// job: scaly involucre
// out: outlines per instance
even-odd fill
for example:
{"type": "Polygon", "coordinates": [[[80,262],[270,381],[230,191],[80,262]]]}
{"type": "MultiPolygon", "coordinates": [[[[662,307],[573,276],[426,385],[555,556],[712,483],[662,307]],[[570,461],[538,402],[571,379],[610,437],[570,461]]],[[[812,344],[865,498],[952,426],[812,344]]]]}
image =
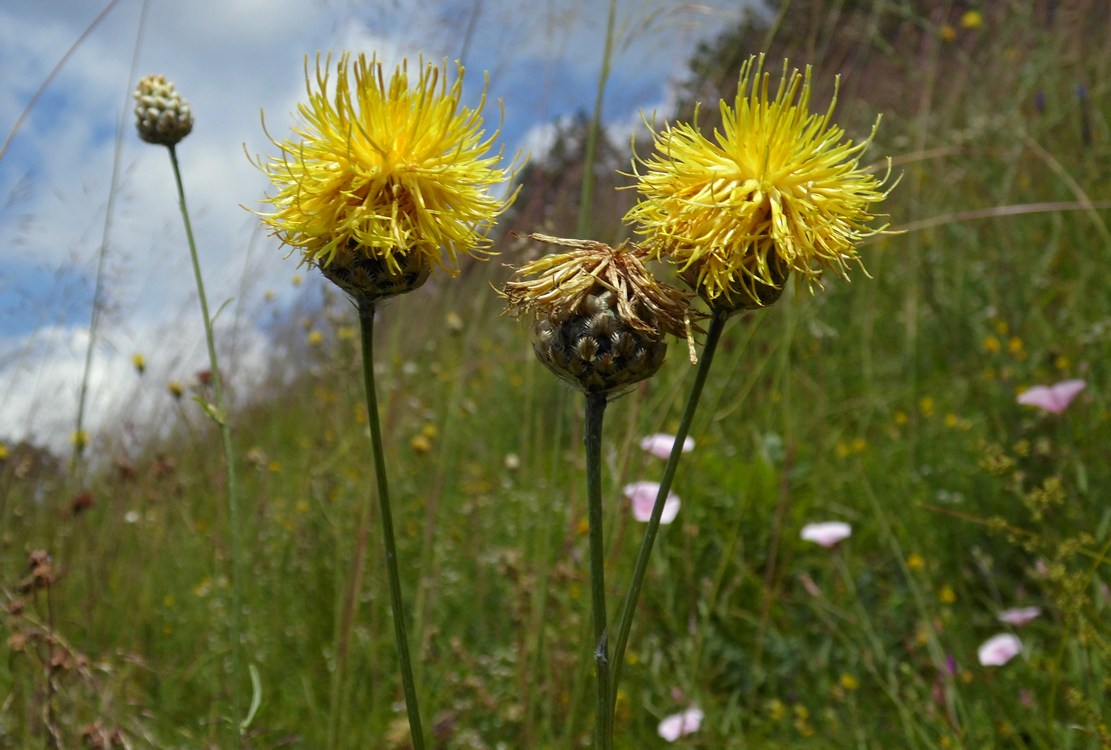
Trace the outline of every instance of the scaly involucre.
{"type": "Polygon", "coordinates": [[[463,68],[457,65],[455,81],[448,88],[446,63],[438,66],[422,62],[414,81],[405,62],[386,80],[380,61],[360,55],[352,62],[346,53],[338,60],[334,90],[331,86],[331,58],[317,58],[315,76],[310,78],[308,60],[305,67],[308,102],[297,105],[302,122],[291,129],[296,137],[286,141],[271,140],[281,153],[259,164],[278,190],[266,199],[276,210],[259,216],[286,245],[301,249],[304,262],[326,267],[339,255],[346,263],[354,253],[381,263],[389,273],[400,274],[404,267],[439,265],[454,274],[459,254],[482,255],[489,251],[488,233],[495,220],[513,199],[492,196],[489,189],[510,177],[499,165],[502,152],[490,153],[497,133],[485,138],[481,114],[486,92],[474,110],[461,105],[463,68]]]}
{"type": "Polygon", "coordinates": [[[722,123],[709,140],[694,123],[671,124],[655,135],[655,153],[645,161],[636,186],[643,199],[625,217],[646,238],[645,245],[658,257],[670,259],[711,306],[716,299],[743,306],[761,306],[769,288],[780,288],[792,270],[813,287],[827,266],[846,277],[848,262],[858,260],[856,245],[864,238],[883,232],[886,227],[870,228],[870,206],[886,197],[885,181],[859,167],[858,159],[873,137],[854,145],[831,120],[837,92],[824,116],[809,112],[811,71],[788,70],[786,60],[775,98],[769,98],[769,76],[760,57],[751,57],[742,67],[734,106],[720,102],[722,123]]]}

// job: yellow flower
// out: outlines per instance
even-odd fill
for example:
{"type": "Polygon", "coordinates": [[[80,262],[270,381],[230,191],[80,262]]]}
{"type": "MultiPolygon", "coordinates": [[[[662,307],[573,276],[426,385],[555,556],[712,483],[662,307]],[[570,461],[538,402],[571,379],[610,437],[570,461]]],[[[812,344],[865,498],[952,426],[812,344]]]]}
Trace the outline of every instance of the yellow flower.
{"type": "Polygon", "coordinates": [[[970,10],[961,15],[960,24],[964,29],[974,30],[980,28],[983,24],[984,20],[982,14],[978,11],[974,10],[970,10]]]}
{"type": "Polygon", "coordinates": [[[355,60],[344,53],[336,64],[333,88],[330,57],[316,60],[315,76],[310,76],[306,60],[307,104],[298,105],[301,123],[293,128],[293,140],[271,141],[281,152],[260,165],[278,191],[265,199],[276,210],[259,216],[286,245],[302,250],[302,262],[318,266],[330,279],[360,299],[375,299],[417,288],[436,264],[455,274],[459,254],[480,256],[489,251],[488,230],[514,197],[496,198],[489,189],[511,176],[499,166],[501,152],[489,153],[498,132],[486,138],[481,115],[485,94],[475,110],[462,105],[462,66],[449,88],[447,67],[420,62],[418,74],[412,76],[405,61],[387,79],[380,61],[360,54],[355,60]]]}
{"type": "Polygon", "coordinates": [[[814,287],[826,266],[846,277],[849,261],[859,262],[856,245],[866,237],[885,232],[886,226],[871,229],[870,205],[886,197],[885,181],[858,166],[859,156],[871,143],[872,135],[856,145],[831,121],[837,94],[823,116],[809,112],[811,71],[789,70],[786,60],[775,98],[769,98],[769,77],[761,57],[752,57],[742,66],[735,103],[720,102],[722,125],[709,140],[695,124],[677,123],[655,134],[655,154],[644,162],[636,184],[643,200],[626,214],[654,254],[674,261],[686,280],[713,306],[726,311],[763,306],[775,300],[792,270],[814,287]]]}
{"type": "Polygon", "coordinates": [[[312,346],[320,346],[324,341],[324,336],[322,332],[318,330],[312,330],[306,335],[307,343],[312,346]]]}
{"type": "Polygon", "coordinates": [[[131,359],[132,363],[138,373],[142,375],[145,371],[146,367],[145,357],[140,353],[135,353],[131,359]]]}
{"type": "Polygon", "coordinates": [[[939,27],[938,33],[941,39],[946,42],[954,42],[957,38],[957,33],[955,28],[948,24],[944,24],[939,27]]]}
{"type": "Polygon", "coordinates": [[[89,434],[84,430],[75,430],[70,437],[70,441],[78,452],[80,452],[89,444],[89,434]]]}

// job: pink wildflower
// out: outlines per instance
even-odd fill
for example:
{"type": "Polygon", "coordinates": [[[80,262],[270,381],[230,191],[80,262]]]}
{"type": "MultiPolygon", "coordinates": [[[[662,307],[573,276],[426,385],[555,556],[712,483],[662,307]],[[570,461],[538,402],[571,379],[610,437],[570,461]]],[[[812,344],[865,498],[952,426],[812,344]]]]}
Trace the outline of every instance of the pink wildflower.
{"type": "Polygon", "coordinates": [[[1086,381],[1078,379],[1064,381],[1048,386],[1033,386],[1021,393],[1016,399],[1019,404],[1034,406],[1058,415],[1065,410],[1073,400],[1086,386],[1086,381]]]}
{"type": "Polygon", "coordinates": [[[1041,608],[1034,606],[1029,607],[1008,609],[1001,612],[997,615],[997,619],[1003,623],[1015,626],[1022,626],[1041,615],[1041,608]]]}
{"type": "Polygon", "coordinates": [[[830,549],[838,543],[851,536],[851,527],[848,523],[836,522],[828,522],[807,524],[802,528],[800,536],[804,540],[813,542],[830,549]]]}
{"type": "MultiPolygon", "coordinates": [[[[631,501],[633,514],[635,519],[642,522],[649,522],[660,487],[659,483],[642,481],[629,484],[624,487],[624,495],[631,501]]],[[[660,521],[661,524],[670,524],[675,518],[680,508],[680,498],[670,491],[665,501],[660,521]]]]}
{"type": "Polygon", "coordinates": [[[699,729],[705,713],[697,707],[692,707],[682,712],[666,717],[660,723],[658,729],[658,736],[669,742],[674,742],[682,737],[695,732],[699,729]]]}
{"type": "Polygon", "coordinates": [[[982,666],[1003,666],[1022,651],[1021,641],[1015,636],[1011,634],[997,634],[983,643],[978,650],[978,657],[982,666]]]}
{"type": "MultiPolygon", "coordinates": [[[[669,458],[670,454],[675,442],[675,436],[661,433],[657,433],[644,438],[640,444],[643,450],[657,457],[665,460],[669,458]]],[[[692,451],[696,445],[694,441],[691,437],[686,437],[683,443],[682,450],[684,453],[692,451]]]]}

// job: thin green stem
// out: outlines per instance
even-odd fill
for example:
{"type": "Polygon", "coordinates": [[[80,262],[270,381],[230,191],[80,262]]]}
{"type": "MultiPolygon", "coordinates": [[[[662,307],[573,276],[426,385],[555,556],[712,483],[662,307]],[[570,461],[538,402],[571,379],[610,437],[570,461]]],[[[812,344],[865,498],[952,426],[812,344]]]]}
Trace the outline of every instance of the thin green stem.
{"type": "MultiPolygon", "coordinates": [[[[109,247],[115,202],[118,192],[123,137],[128,120],[133,116],[130,107],[125,105],[131,102],[132,95],[129,89],[118,120],[109,188],[102,238],[97,257],[89,334],[79,395],[75,432],[75,451],[71,464],[71,474],[76,474],[83,451],[84,422],[93,356],[103,306],[105,267],[105,262],[109,247]]],[[[141,8],[137,34],[128,81],[134,80],[147,18],[148,2],[144,0],[141,8]]],[[[30,108],[68,56],[84,38],[84,33],[50,75],[28,105],[30,108]]],[[[86,31],[86,35],[102,20],[118,0],[113,0],[86,31]]],[[[0,160],[9,140],[0,150],[0,160]]],[[[20,117],[21,122],[26,111],[20,117]]]]}
{"type": "Polygon", "coordinates": [[[595,726],[596,745],[603,750],[612,748],[612,722],[610,716],[613,704],[609,695],[610,685],[605,582],[605,571],[601,468],[601,436],[607,397],[606,393],[589,393],[587,397],[584,441],[586,454],[591,587],[594,637],[594,656],[597,686],[595,726]]]}
{"type": "Polygon", "coordinates": [[[208,414],[219,426],[224,453],[227,486],[232,565],[232,673],[231,677],[232,721],[236,747],[242,747],[243,721],[243,641],[245,633],[242,586],[242,547],[240,529],[239,491],[236,474],[232,437],[224,401],[222,375],[219,368],[212,321],[208,306],[194,237],[188,212],[175,146],[168,147],[171,160],[203,318],[213,386],[214,405],[204,405],[208,414]]]}
{"type": "Polygon", "coordinates": [[[590,228],[590,221],[595,183],[595,172],[594,165],[596,158],[597,144],[600,136],[604,95],[611,67],[617,0],[610,0],[602,62],[599,74],[594,110],[588,131],[583,166],[583,174],[577,230],[580,237],[587,238],[590,228]]]}
{"type": "MultiPolygon", "coordinates": [[[[616,700],[621,669],[639,594],[646,573],[649,560],[659,528],[665,502],[673,482],[684,442],[690,430],[694,415],[725,324],[728,318],[728,313],[714,312],[694,380],[661,481],[660,486],[635,565],[631,581],[622,606],[612,660],[611,702],[616,700]]],[[[612,734],[612,714],[608,731],[612,734]]]]}
{"type": "Polygon", "coordinates": [[[414,750],[424,750],[424,737],[422,729],[404,618],[404,612],[388,483],[385,465],[373,367],[373,334],[375,305],[361,300],[358,305],[362,340],[362,361],[368,418],[374,455],[385,556],[399,662],[408,717],[414,750]]]}

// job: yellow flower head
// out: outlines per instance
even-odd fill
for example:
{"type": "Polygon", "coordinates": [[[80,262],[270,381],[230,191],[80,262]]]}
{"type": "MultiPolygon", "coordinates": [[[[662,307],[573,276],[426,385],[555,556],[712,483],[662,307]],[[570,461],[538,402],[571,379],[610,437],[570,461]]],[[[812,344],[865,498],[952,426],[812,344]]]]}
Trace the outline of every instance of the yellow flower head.
{"type": "Polygon", "coordinates": [[[449,88],[447,67],[422,63],[414,77],[404,61],[387,80],[379,60],[343,55],[336,66],[333,88],[330,57],[316,60],[315,76],[310,77],[306,60],[308,103],[298,105],[301,123],[293,127],[293,140],[271,141],[281,152],[260,165],[278,191],[265,199],[275,210],[259,216],[287,246],[301,249],[303,262],[320,266],[327,276],[354,295],[372,299],[411,290],[424,281],[434,264],[456,273],[458,254],[482,255],[490,245],[487,234],[494,221],[513,199],[492,196],[489,189],[510,177],[506,169],[498,167],[502,152],[489,153],[497,133],[485,138],[481,113],[486,93],[475,110],[462,106],[462,66],[449,88]]]}
{"type": "Polygon", "coordinates": [[[792,270],[812,286],[819,282],[823,268],[832,267],[846,277],[848,262],[859,260],[855,246],[864,238],[884,231],[885,227],[871,229],[870,205],[887,197],[884,181],[861,168],[857,162],[872,136],[855,145],[831,120],[837,92],[824,116],[809,112],[811,71],[788,70],[786,60],[775,97],[769,97],[769,77],[761,56],[751,58],[742,65],[735,103],[720,102],[722,123],[709,140],[696,124],[680,123],[668,126],[655,135],[655,154],[645,161],[636,186],[643,199],[626,214],[655,255],[672,259],[688,282],[715,308],[726,311],[763,306],[775,300],[792,270]]]}

